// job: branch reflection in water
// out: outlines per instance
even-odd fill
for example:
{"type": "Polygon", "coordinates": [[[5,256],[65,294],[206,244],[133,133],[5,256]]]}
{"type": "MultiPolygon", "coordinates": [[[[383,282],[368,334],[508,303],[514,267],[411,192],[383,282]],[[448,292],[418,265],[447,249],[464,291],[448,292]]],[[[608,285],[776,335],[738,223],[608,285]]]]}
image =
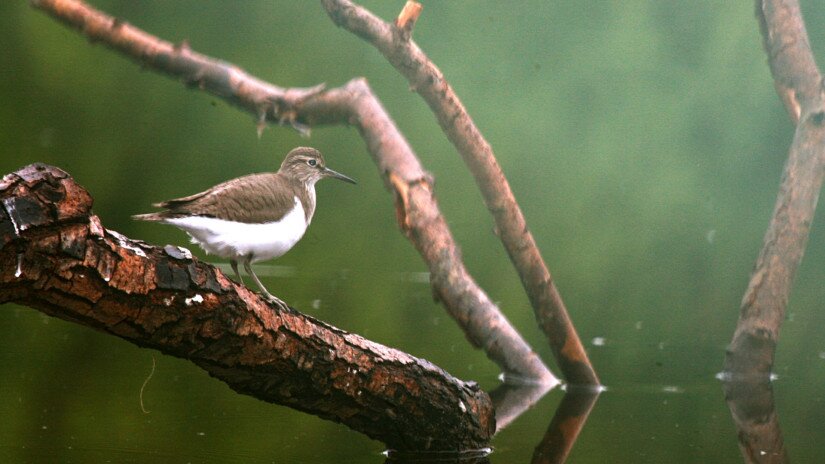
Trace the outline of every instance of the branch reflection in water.
{"type": "MultiPolygon", "coordinates": [[[[587,386],[564,386],[565,393],[543,437],[537,445],[531,463],[538,464],[563,463],[567,459],[597,400],[604,388],[587,386]]],[[[496,411],[497,431],[500,432],[533,406],[548,392],[554,388],[556,384],[520,384],[504,383],[490,393],[496,411]]],[[[450,453],[441,452],[437,453],[425,452],[420,453],[400,452],[389,450],[384,453],[387,458],[384,464],[434,463],[486,464],[490,462],[489,456],[493,450],[488,449],[472,450],[450,453]]]]}
{"type": "Polygon", "coordinates": [[[726,401],[736,428],[739,447],[745,463],[785,463],[789,462],[788,456],[775,407],[772,384],[775,377],[737,375],[727,372],[716,375],[722,382],[726,401]]]}

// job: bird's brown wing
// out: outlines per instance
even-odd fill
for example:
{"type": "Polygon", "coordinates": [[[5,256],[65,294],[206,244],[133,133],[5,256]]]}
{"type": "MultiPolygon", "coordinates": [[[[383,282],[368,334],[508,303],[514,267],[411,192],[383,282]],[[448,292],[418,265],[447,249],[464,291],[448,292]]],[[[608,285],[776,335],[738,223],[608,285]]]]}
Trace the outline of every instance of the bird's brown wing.
{"type": "Polygon", "coordinates": [[[188,196],[159,203],[155,206],[169,209],[159,214],[166,218],[186,216],[205,216],[247,223],[259,223],[277,221],[294,206],[295,187],[275,173],[259,173],[236,178],[217,185],[203,192],[188,196]],[[275,214],[278,210],[282,214],[275,214]]]}
{"type": "Polygon", "coordinates": [[[152,204],[153,206],[161,208],[174,209],[185,205],[191,203],[204,196],[208,194],[212,189],[206,191],[195,194],[188,196],[164,201],[152,204]]]}

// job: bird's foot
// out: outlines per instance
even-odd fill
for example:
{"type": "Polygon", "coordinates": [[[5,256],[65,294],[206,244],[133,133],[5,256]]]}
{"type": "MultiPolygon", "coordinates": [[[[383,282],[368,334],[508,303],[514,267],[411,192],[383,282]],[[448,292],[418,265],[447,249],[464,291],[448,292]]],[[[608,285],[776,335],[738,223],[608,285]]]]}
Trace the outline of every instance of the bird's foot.
{"type": "Polygon", "coordinates": [[[282,300],[267,292],[262,295],[267,301],[274,304],[284,311],[291,311],[288,305],[282,300]]]}

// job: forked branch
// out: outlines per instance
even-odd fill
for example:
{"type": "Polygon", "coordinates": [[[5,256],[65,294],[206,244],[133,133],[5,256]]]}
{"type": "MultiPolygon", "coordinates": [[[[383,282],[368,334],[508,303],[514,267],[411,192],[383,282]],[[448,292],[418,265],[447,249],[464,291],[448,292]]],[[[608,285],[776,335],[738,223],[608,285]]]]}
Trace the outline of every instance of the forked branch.
{"type": "Polygon", "coordinates": [[[420,94],[430,107],[444,132],[455,147],[474,177],[486,204],[495,221],[497,232],[521,279],[522,284],[532,304],[536,318],[548,339],[556,359],[567,381],[573,384],[598,385],[599,381],[567,312],[564,302],[529,230],[525,219],[490,145],[483,136],[441,71],[410,38],[409,30],[385,22],[364,8],[348,0],[321,0],[332,20],[339,26],[360,37],[377,48],[396,69],[409,81],[411,89],[420,94]]]}

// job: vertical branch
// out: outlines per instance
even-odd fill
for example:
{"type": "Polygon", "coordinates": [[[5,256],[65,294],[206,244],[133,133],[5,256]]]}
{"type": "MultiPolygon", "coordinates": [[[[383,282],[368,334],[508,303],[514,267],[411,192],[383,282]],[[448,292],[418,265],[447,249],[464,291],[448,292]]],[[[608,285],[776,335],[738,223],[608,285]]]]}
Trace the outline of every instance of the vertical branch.
{"type": "Polygon", "coordinates": [[[385,22],[367,10],[347,0],[321,0],[333,22],[376,47],[399,72],[410,82],[411,88],[421,95],[430,107],[448,138],[455,147],[472,173],[485,201],[486,206],[494,218],[499,236],[520,277],[541,328],[547,335],[557,361],[568,382],[576,384],[599,384],[598,380],[569,316],[561,296],[529,230],[523,215],[489,144],[483,136],[438,67],[434,65],[420,48],[398,27],[385,22]]]}
{"type": "Polygon", "coordinates": [[[763,247],[758,257],[742,302],[737,326],[726,356],[725,370],[739,374],[767,376],[772,368],[781,324],[784,318],[794,276],[803,256],[825,171],[825,106],[820,73],[815,64],[797,0],[757,0],[756,6],[765,48],[777,91],[797,127],[784,169],[774,211],[765,235],[763,247]]]}

